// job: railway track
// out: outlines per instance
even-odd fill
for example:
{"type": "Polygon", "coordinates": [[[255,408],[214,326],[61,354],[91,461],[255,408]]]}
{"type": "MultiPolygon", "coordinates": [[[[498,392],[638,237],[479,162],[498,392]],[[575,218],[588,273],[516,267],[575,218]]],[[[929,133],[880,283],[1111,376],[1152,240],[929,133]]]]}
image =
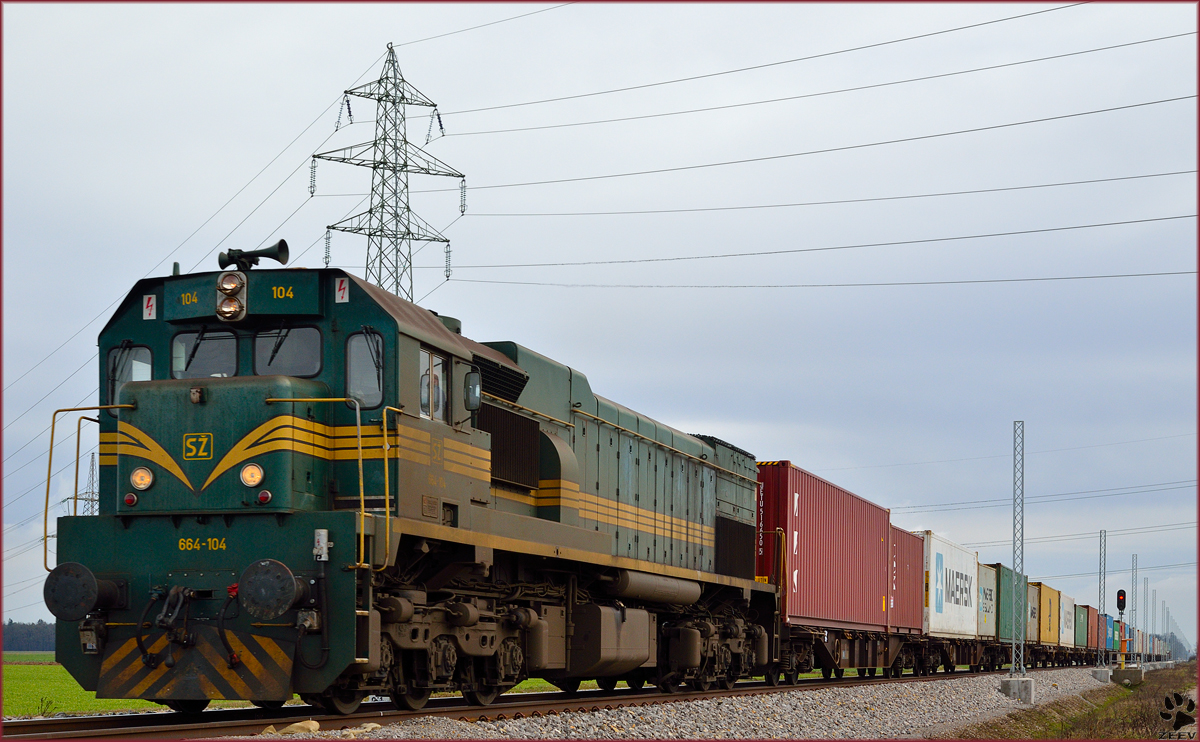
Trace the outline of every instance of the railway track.
{"type": "Polygon", "coordinates": [[[322,729],[352,728],[368,722],[388,724],[414,718],[438,716],[467,721],[488,721],[553,715],[746,695],[894,683],[915,683],[984,675],[1004,675],[1007,669],[989,673],[940,673],[924,676],[906,675],[898,679],[877,677],[845,677],[837,680],[805,679],[794,685],[770,686],[760,681],[738,683],[732,690],[686,691],[668,694],[653,690],[582,691],[569,696],[560,692],[511,694],[502,696],[490,706],[467,706],[461,697],[433,698],[425,709],[415,712],[398,710],[389,702],[364,703],[357,713],[346,715],[330,715],[305,705],[289,706],[276,710],[254,708],[213,710],[197,715],[163,712],[6,721],[3,725],[3,737],[11,739],[89,739],[111,737],[151,739],[189,739],[257,734],[270,724],[280,728],[294,722],[312,719],[319,721],[322,729]]]}

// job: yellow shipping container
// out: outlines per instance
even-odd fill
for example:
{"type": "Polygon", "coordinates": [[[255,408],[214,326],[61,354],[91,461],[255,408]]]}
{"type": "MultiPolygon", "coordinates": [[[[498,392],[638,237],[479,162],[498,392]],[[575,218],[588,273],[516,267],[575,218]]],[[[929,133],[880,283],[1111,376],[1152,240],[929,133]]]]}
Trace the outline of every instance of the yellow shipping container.
{"type": "Polygon", "coordinates": [[[1038,643],[1055,645],[1059,643],[1059,626],[1060,592],[1041,583],[1030,583],[1030,585],[1039,585],[1038,643]]]}

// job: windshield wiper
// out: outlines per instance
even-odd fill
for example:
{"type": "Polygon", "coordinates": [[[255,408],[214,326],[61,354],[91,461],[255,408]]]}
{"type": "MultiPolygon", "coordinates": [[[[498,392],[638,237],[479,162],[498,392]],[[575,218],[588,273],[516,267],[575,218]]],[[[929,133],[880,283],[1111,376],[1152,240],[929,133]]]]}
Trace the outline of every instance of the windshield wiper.
{"type": "Polygon", "coordinates": [[[110,364],[108,382],[110,403],[114,403],[115,386],[127,364],[130,358],[132,349],[132,342],[128,339],[123,339],[117,349],[117,354],[110,364]]]}
{"type": "Polygon", "coordinates": [[[274,345],[267,364],[268,368],[272,364],[277,354],[286,340],[291,328],[285,328],[282,324],[279,330],[279,334],[274,345]]]}
{"type": "Polygon", "coordinates": [[[205,340],[206,327],[202,326],[194,341],[194,343],[186,362],[183,371],[187,371],[192,363],[201,344],[205,340]]]}
{"type": "Polygon", "coordinates": [[[362,325],[362,329],[367,343],[367,348],[377,372],[377,377],[378,387],[382,390],[384,386],[383,377],[382,347],[376,347],[377,342],[382,346],[382,338],[377,334],[372,326],[362,325]]]}

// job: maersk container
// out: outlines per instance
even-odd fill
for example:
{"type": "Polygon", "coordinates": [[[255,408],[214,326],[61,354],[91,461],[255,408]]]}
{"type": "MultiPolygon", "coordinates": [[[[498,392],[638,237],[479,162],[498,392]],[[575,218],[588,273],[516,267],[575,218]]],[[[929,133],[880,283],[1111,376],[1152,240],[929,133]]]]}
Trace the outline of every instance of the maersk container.
{"type": "Polygon", "coordinates": [[[1028,583],[1026,609],[1027,613],[1026,624],[1026,642],[1033,643],[1038,643],[1039,639],[1040,593],[1040,583],[1028,583]]]}
{"type": "Polygon", "coordinates": [[[1097,608],[1090,606],[1086,606],[1087,613],[1088,617],[1087,622],[1087,641],[1086,646],[1091,649],[1099,649],[1099,630],[1098,626],[1099,620],[1099,614],[1097,608]]]}
{"type": "Polygon", "coordinates": [[[1083,648],[1087,646],[1088,628],[1088,610],[1086,605],[1076,605],[1074,612],[1075,617],[1074,644],[1076,647],[1083,648]]]}
{"type": "Polygon", "coordinates": [[[997,591],[996,579],[997,571],[995,567],[983,564],[979,564],[977,568],[977,626],[978,636],[982,639],[996,640],[997,635],[997,591]]]}
{"type": "Polygon", "coordinates": [[[890,527],[891,537],[891,578],[889,586],[889,603],[888,622],[893,632],[908,633],[919,633],[922,627],[923,595],[923,540],[920,536],[893,525],[890,527]]]}
{"type": "Polygon", "coordinates": [[[923,532],[925,582],[922,632],[927,636],[953,638],[975,638],[977,634],[977,615],[975,583],[978,577],[977,554],[927,530],[923,532]]]}
{"type": "Polygon", "coordinates": [[[1039,586],[1038,618],[1037,625],[1037,643],[1056,646],[1059,642],[1059,628],[1060,618],[1059,614],[1060,600],[1059,591],[1042,583],[1030,583],[1039,586]]]}
{"type": "MultiPolygon", "coordinates": [[[[1013,571],[1005,565],[999,563],[990,565],[995,570],[997,576],[996,605],[996,613],[997,639],[1002,642],[1011,642],[1012,638],[1013,614],[1013,571]]],[[[1023,574],[1017,577],[1019,583],[1027,589],[1027,583],[1023,574]]]]}
{"type": "Polygon", "coordinates": [[[1059,646],[1073,647],[1075,643],[1075,602],[1073,598],[1060,593],[1058,640],[1059,646]]]}
{"type": "Polygon", "coordinates": [[[788,623],[819,627],[887,631],[888,619],[888,565],[890,530],[889,511],[785,461],[758,463],[758,480],[761,487],[760,530],[764,537],[758,548],[756,574],[772,576],[782,571],[788,623]],[[776,562],[777,540],[771,537],[777,527],[784,529],[785,546],[782,563],[776,562]]]}

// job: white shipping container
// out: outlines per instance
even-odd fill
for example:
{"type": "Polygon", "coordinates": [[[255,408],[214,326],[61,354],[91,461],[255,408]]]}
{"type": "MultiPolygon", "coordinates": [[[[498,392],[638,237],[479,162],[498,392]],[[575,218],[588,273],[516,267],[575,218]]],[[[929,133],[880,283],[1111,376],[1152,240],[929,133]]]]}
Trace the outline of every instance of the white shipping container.
{"type": "Polygon", "coordinates": [[[977,625],[978,636],[982,639],[990,639],[995,640],[997,636],[996,595],[996,568],[983,564],[978,564],[977,593],[977,604],[978,608],[977,625]]]}
{"type": "Polygon", "coordinates": [[[1032,643],[1037,643],[1039,638],[1039,623],[1040,589],[1039,585],[1028,585],[1027,600],[1027,612],[1026,641],[1032,643]]]}
{"type": "Polygon", "coordinates": [[[938,637],[975,638],[977,634],[978,617],[976,603],[978,571],[977,554],[953,543],[929,531],[924,531],[924,545],[925,597],[923,611],[923,631],[925,635],[938,637]]]}
{"type": "Polygon", "coordinates": [[[1060,593],[1060,602],[1059,611],[1060,615],[1059,628],[1059,645],[1064,646],[1071,647],[1075,646],[1075,599],[1060,593]]]}

